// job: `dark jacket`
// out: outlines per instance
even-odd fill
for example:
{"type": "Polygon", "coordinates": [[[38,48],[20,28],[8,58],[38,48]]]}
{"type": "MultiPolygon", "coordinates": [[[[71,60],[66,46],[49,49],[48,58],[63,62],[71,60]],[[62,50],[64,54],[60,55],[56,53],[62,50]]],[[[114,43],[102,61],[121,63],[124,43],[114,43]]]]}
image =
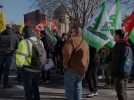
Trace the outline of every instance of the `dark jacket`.
{"type": "MultiPolygon", "coordinates": [[[[0,36],[2,38],[2,36],[5,36],[5,37],[8,36],[8,40],[10,40],[11,44],[9,48],[11,47],[13,49],[10,50],[6,48],[3,48],[3,50],[2,51],[0,51],[0,55],[11,55],[15,53],[15,51],[17,49],[17,47],[19,40],[15,32],[11,28],[8,28],[3,31],[3,32],[0,34],[0,36]],[[5,50],[4,50],[5,49],[5,50]],[[3,52],[4,51],[4,52],[3,52]]],[[[7,41],[6,39],[4,43],[7,41]]],[[[0,45],[2,45],[1,43],[0,45]]]]}
{"type": "Polygon", "coordinates": [[[95,56],[96,56],[96,49],[90,46],[90,58],[92,58],[90,59],[90,65],[89,65],[90,67],[89,68],[91,68],[91,69],[95,67],[95,56]],[[91,67],[92,67],[92,68],[91,67]]]}
{"type": "Polygon", "coordinates": [[[128,45],[124,42],[126,41],[121,41],[117,42],[112,51],[112,58],[111,67],[112,77],[117,78],[118,77],[119,78],[123,78],[124,76],[122,72],[121,74],[120,68],[121,68],[124,61],[125,51],[126,49],[124,48],[128,45]]]}

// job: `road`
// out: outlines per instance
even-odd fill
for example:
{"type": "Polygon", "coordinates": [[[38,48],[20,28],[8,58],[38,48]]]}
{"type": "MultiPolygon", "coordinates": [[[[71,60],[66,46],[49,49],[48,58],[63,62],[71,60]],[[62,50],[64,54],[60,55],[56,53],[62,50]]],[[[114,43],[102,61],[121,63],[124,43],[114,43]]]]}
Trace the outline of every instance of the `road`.
{"type": "MultiPolygon", "coordinates": [[[[40,86],[40,90],[41,100],[64,100],[64,93],[63,78],[62,76],[58,77],[54,76],[53,78],[52,76],[50,83],[42,83],[40,86]]],[[[17,82],[12,80],[11,79],[10,84],[12,84],[12,88],[4,89],[0,88],[0,100],[24,100],[24,91],[22,85],[19,85],[16,83],[17,82]]],[[[116,96],[115,96],[116,94],[114,90],[112,89],[105,89],[101,86],[103,86],[101,82],[99,85],[99,95],[93,98],[86,98],[86,95],[88,92],[87,88],[84,88],[83,99],[84,100],[116,100],[116,96]]],[[[134,84],[128,84],[128,100],[134,100],[134,84]]]]}

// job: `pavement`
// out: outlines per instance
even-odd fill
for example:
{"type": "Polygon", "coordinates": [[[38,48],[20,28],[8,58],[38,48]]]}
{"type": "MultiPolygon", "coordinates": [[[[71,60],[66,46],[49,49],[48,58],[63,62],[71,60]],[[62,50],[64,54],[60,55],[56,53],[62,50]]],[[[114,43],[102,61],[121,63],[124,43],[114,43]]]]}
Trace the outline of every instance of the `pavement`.
{"type": "MultiPolygon", "coordinates": [[[[51,81],[48,83],[42,83],[40,86],[40,92],[41,100],[64,100],[64,91],[63,80],[63,76],[61,75],[57,76],[59,77],[55,76],[51,77],[51,81]]],[[[10,82],[12,85],[12,87],[7,89],[2,89],[0,86],[0,100],[24,100],[24,92],[23,87],[22,85],[18,85],[18,83],[13,79],[11,79],[10,82]]],[[[112,89],[107,89],[103,88],[103,83],[99,83],[99,92],[98,90],[99,95],[95,97],[91,98],[86,98],[87,93],[88,95],[88,90],[86,86],[83,91],[84,91],[83,94],[83,100],[117,100],[116,98],[116,94],[114,90],[114,89],[110,88],[112,89]]],[[[128,84],[128,100],[134,100],[134,83],[130,83],[132,84],[128,84]]]]}

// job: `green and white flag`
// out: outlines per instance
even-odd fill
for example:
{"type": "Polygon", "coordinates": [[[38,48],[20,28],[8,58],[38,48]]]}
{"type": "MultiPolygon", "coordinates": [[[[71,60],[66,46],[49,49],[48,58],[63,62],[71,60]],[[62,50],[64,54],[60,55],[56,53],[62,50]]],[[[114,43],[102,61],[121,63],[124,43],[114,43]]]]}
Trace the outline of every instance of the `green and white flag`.
{"type": "Polygon", "coordinates": [[[93,47],[99,50],[100,49],[106,45],[109,41],[108,37],[104,34],[103,35],[100,31],[102,24],[106,23],[104,21],[106,17],[106,9],[107,11],[106,6],[106,0],[104,0],[104,1],[101,5],[101,10],[97,18],[96,19],[93,27],[88,27],[86,33],[85,31],[84,37],[88,44],[93,47]]]}
{"type": "Polygon", "coordinates": [[[114,36],[114,30],[119,29],[121,29],[121,18],[122,20],[121,15],[121,7],[120,0],[115,0],[115,2],[112,8],[108,14],[108,10],[106,6],[107,11],[106,9],[105,14],[104,24],[103,22],[102,25],[100,32],[106,34],[104,35],[108,35],[106,36],[111,40],[107,43],[107,47],[111,48],[115,45],[114,36]]]}
{"type": "Polygon", "coordinates": [[[115,3],[112,9],[109,14],[110,19],[109,17],[110,22],[110,26],[112,30],[121,29],[122,27],[121,28],[122,22],[121,11],[121,7],[120,0],[115,0],[115,3]]]}
{"type": "Polygon", "coordinates": [[[121,13],[121,7],[120,0],[115,0],[115,3],[110,12],[108,16],[109,16],[109,19],[108,24],[109,22],[108,26],[111,34],[109,35],[110,37],[110,42],[106,45],[111,48],[115,45],[114,37],[113,39],[114,35],[114,30],[123,28],[121,26],[122,22],[121,24],[122,20],[121,13]]]}
{"type": "Polygon", "coordinates": [[[103,47],[105,47],[103,46],[109,42],[109,39],[106,37],[107,36],[101,33],[97,33],[97,31],[95,34],[89,31],[87,31],[86,33],[85,31],[84,38],[90,46],[91,46],[97,49],[98,50],[102,48],[103,47]]]}
{"type": "Polygon", "coordinates": [[[102,26],[100,32],[105,34],[110,40],[111,41],[107,43],[107,45],[110,49],[111,48],[115,45],[114,36],[114,30],[119,29],[121,29],[121,18],[122,20],[121,15],[121,7],[120,0],[115,0],[115,3],[109,13],[108,15],[108,10],[106,5],[106,8],[104,22],[103,21],[102,26]]]}
{"type": "Polygon", "coordinates": [[[111,48],[115,45],[115,43],[114,39],[112,35],[114,33],[113,31],[117,29],[121,29],[121,17],[120,4],[120,0],[115,0],[115,4],[114,5],[110,11],[109,15],[108,13],[108,9],[107,5],[106,0],[104,0],[104,1],[101,6],[101,10],[93,25],[95,25],[91,28],[90,26],[87,30],[88,32],[84,34],[85,41],[86,39],[89,44],[90,45],[98,49],[99,49],[106,45],[107,46],[111,48]],[[105,35],[105,39],[101,37],[102,35],[102,33],[104,37],[105,35]],[[100,33],[99,35],[95,35],[98,33],[100,33]]]}
{"type": "Polygon", "coordinates": [[[107,23],[106,23],[108,19],[107,8],[106,0],[103,0],[105,1],[101,4],[100,8],[101,8],[99,15],[98,13],[98,17],[96,17],[95,22],[93,25],[94,25],[93,27],[89,27],[88,26],[87,31],[84,35],[85,40],[93,47],[97,49],[101,49],[102,48],[109,42],[110,42],[110,38],[109,40],[108,35],[110,32],[111,31],[108,31],[107,23]]]}
{"type": "Polygon", "coordinates": [[[98,30],[96,30],[102,33],[102,34],[106,35],[107,38],[108,36],[109,41],[110,42],[106,43],[106,46],[110,48],[112,48],[115,44],[113,37],[110,30],[109,20],[108,7],[106,2],[105,1],[105,5],[103,5],[105,9],[103,14],[103,18],[102,16],[100,23],[101,21],[100,25],[102,26],[98,27],[98,30]]]}
{"type": "Polygon", "coordinates": [[[95,18],[95,23],[93,29],[95,31],[100,31],[100,27],[103,25],[104,25],[106,19],[107,13],[107,11],[106,0],[104,0],[104,1],[101,5],[101,9],[100,13],[96,19],[95,18]]]}

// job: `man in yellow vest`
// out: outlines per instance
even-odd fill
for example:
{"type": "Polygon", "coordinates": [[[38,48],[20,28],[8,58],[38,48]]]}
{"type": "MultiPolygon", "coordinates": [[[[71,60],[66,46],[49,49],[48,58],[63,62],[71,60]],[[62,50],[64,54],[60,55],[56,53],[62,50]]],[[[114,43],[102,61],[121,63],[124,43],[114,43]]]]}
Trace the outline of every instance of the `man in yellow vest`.
{"type": "MultiPolygon", "coordinates": [[[[31,28],[27,26],[25,26],[23,30],[24,34],[24,40],[20,41],[20,43],[19,43],[16,55],[16,63],[18,67],[18,69],[21,69],[22,70],[22,74],[24,81],[25,100],[40,100],[39,90],[38,85],[39,87],[40,71],[40,64],[37,64],[38,60],[41,60],[39,59],[38,58],[40,57],[37,57],[35,55],[37,51],[37,50],[33,52],[33,47],[35,47],[35,44],[33,44],[38,42],[39,44],[36,46],[40,46],[39,45],[40,43],[42,47],[39,47],[40,48],[42,48],[43,46],[44,51],[43,50],[42,56],[43,54],[44,58],[43,60],[45,65],[46,54],[45,49],[44,49],[43,44],[40,40],[39,38],[39,34],[35,34],[35,32],[33,32],[31,28]],[[33,60],[33,58],[34,59],[34,63],[33,60]],[[36,58],[37,58],[36,60],[35,58],[36,58]]],[[[40,30],[39,28],[38,33],[44,29],[40,30]]]]}

